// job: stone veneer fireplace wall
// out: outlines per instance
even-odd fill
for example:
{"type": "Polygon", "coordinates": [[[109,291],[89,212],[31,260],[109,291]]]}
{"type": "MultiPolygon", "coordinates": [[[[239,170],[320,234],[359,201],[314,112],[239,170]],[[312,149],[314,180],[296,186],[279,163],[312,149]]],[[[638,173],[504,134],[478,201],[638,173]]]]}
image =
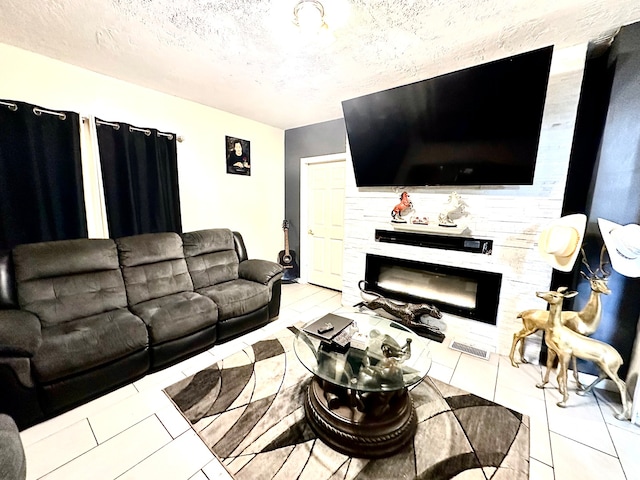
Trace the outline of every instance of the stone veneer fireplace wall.
{"type": "MultiPolygon", "coordinates": [[[[365,278],[366,253],[499,273],[503,274],[496,326],[482,323],[445,313],[447,342],[453,339],[480,346],[505,355],[509,353],[513,335],[523,327],[516,314],[527,308],[546,308],[546,304],[535,296],[535,292],[550,288],[552,269],[542,261],[537,251],[537,237],[542,227],[552,220],[560,218],[587,49],[585,44],[568,48],[554,49],[539,146],[534,182],[532,186],[475,187],[407,187],[416,214],[436,221],[450,193],[455,190],[467,202],[467,217],[459,220],[468,224],[470,230],[460,235],[494,240],[492,255],[379,242],[375,241],[375,229],[393,230],[390,213],[403,189],[357,188],[351,166],[348,160],[345,211],[343,289],[343,304],[352,305],[362,301],[357,283],[365,278]]],[[[536,359],[541,340],[529,337],[526,355],[536,359]]]]}

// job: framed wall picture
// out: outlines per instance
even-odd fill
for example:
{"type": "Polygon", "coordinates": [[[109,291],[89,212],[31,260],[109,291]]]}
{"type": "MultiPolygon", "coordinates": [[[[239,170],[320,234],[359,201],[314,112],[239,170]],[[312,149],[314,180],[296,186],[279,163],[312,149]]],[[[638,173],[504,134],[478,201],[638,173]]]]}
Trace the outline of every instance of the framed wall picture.
{"type": "Polygon", "coordinates": [[[245,140],[234,137],[226,136],[226,166],[228,174],[232,174],[250,176],[251,172],[250,147],[250,141],[245,140]]]}

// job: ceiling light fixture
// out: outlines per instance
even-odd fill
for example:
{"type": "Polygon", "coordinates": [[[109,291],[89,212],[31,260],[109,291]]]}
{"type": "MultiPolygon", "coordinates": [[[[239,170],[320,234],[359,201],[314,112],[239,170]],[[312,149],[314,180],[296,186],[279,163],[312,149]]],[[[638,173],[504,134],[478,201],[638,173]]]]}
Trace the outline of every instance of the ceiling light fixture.
{"type": "Polygon", "coordinates": [[[294,24],[301,28],[304,32],[316,32],[323,28],[328,27],[324,20],[324,7],[318,0],[301,0],[294,6],[294,24]]]}

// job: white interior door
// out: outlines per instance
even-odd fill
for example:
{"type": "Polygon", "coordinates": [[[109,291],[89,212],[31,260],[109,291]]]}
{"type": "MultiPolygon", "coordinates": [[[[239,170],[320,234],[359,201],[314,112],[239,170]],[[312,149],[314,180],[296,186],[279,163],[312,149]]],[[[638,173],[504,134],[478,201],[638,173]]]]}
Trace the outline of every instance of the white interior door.
{"type": "MultiPolygon", "coordinates": [[[[310,283],[342,291],[344,218],[345,176],[345,158],[331,161],[321,161],[322,157],[316,157],[316,161],[305,162],[306,180],[306,210],[306,235],[305,250],[302,252],[306,269],[306,279],[310,283]]],[[[304,230],[300,236],[305,236],[304,230]]]]}

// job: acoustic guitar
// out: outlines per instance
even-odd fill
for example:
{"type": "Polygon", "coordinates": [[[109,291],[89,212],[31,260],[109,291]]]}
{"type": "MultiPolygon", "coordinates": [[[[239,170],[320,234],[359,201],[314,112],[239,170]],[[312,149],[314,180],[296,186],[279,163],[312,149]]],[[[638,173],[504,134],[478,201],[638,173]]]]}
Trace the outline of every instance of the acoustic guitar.
{"type": "Polygon", "coordinates": [[[283,281],[291,281],[297,279],[299,276],[299,268],[296,259],[296,252],[289,249],[289,241],[288,236],[289,224],[288,220],[284,220],[282,226],[284,233],[284,250],[280,251],[278,258],[278,263],[284,267],[284,274],[283,281]]]}

